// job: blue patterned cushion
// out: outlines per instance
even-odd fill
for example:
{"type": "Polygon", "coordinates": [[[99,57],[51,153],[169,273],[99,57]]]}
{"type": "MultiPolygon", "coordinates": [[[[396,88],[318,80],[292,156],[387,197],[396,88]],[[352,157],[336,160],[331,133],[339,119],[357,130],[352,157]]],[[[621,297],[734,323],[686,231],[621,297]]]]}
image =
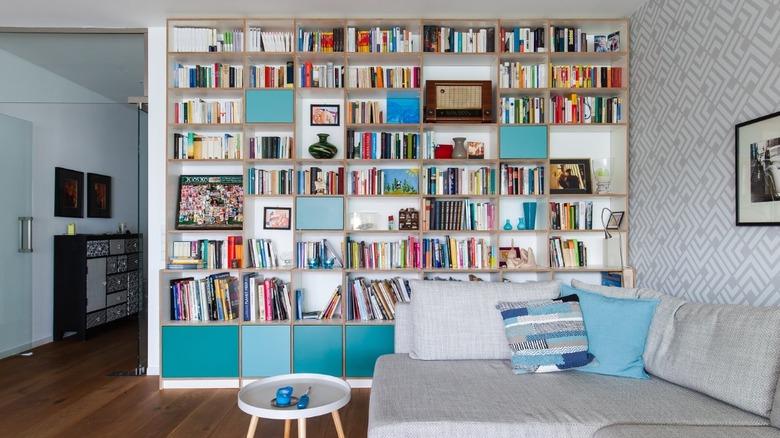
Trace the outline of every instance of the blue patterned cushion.
{"type": "Polygon", "coordinates": [[[559,371],[585,366],[595,359],[588,352],[588,342],[579,303],[576,295],[560,299],[519,302],[500,302],[495,306],[501,313],[504,322],[506,335],[512,352],[511,363],[513,371],[518,374],[559,371]]]}

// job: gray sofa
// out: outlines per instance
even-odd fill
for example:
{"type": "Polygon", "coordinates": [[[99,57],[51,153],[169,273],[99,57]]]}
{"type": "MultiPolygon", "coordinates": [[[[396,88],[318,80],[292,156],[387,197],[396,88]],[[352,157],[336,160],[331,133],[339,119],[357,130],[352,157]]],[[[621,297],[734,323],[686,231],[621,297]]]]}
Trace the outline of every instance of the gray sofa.
{"type": "Polygon", "coordinates": [[[381,356],[376,364],[369,406],[368,438],[435,437],[589,437],[606,438],[629,437],[780,437],[780,395],[775,391],[780,375],[780,309],[776,308],[692,303],[648,289],[608,288],[572,281],[573,287],[616,298],[659,298],[642,357],[650,379],[644,380],[572,371],[515,375],[508,364],[511,354],[504,333],[503,321],[495,307],[496,301],[547,298],[562,286],[558,282],[506,283],[411,281],[412,303],[396,307],[395,354],[381,356]]]}

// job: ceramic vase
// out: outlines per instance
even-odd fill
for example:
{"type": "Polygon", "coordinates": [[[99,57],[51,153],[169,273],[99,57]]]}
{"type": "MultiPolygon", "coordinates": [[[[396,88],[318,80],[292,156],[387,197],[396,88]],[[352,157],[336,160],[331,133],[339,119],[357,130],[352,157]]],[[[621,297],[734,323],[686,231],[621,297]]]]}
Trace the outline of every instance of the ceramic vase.
{"type": "Polygon", "coordinates": [[[453,140],[454,144],[453,147],[452,158],[457,159],[463,159],[467,158],[467,151],[465,146],[465,142],[466,138],[464,137],[454,137],[453,140]]]}
{"type": "Polygon", "coordinates": [[[318,133],[319,141],[309,146],[308,150],[311,156],[316,159],[328,159],[332,158],[336,155],[337,151],[337,147],[327,141],[329,134],[323,133],[318,133]]]}

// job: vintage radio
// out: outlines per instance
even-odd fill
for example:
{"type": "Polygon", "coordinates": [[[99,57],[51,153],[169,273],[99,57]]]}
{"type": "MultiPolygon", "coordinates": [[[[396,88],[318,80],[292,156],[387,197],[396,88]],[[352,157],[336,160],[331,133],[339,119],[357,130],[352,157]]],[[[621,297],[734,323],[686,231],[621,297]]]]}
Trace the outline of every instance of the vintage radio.
{"type": "Polygon", "coordinates": [[[429,123],[453,122],[464,123],[493,123],[493,106],[492,81],[468,80],[427,80],[425,87],[425,113],[424,122],[429,123]]]}

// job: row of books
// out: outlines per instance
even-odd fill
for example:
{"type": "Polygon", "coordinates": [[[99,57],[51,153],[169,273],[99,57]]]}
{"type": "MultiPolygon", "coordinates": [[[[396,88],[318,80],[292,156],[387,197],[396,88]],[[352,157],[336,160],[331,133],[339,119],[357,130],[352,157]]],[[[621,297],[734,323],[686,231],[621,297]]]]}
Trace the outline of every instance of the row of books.
{"type": "Polygon", "coordinates": [[[454,167],[440,168],[433,166],[426,169],[426,181],[425,194],[430,195],[494,195],[496,192],[496,174],[495,169],[486,166],[474,169],[462,167],[454,167]]]}
{"type": "Polygon", "coordinates": [[[570,97],[558,96],[551,97],[551,123],[580,123],[589,124],[618,123],[622,122],[622,98],[618,97],[584,96],[573,94],[570,97]]]}
{"type": "Polygon", "coordinates": [[[246,190],[248,195],[288,195],[293,194],[293,169],[275,169],[269,170],[253,168],[247,169],[247,186],[246,190]]]}
{"type": "Polygon", "coordinates": [[[366,30],[359,29],[352,27],[347,27],[347,45],[346,47],[348,52],[380,52],[382,53],[415,52],[419,51],[419,37],[413,34],[409,31],[399,26],[395,26],[390,29],[383,29],[377,27],[366,30]]]}
{"type": "Polygon", "coordinates": [[[387,132],[369,131],[359,132],[348,128],[347,135],[346,159],[416,159],[419,157],[420,142],[420,134],[407,132],[387,132]]]}
{"type": "Polygon", "coordinates": [[[306,62],[299,66],[299,81],[300,87],[309,88],[342,88],[344,83],[344,66],[334,66],[333,62],[328,62],[325,64],[315,65],[310,62],[306,62]]]}
{"type": "Polygon", "coordinates": [[[323,30],[305,31],[301,28],[298,28],[297,37],[299,52],[344,52],[344,28],[339,27],[328,30],[323,30]]]}
{"type": "Polygon", "coordinates": [[[226,272],[211,275],[197,280],[191,277],[170,280],[169,287],[171,303],[170,310],[170,319],[176,321],[225,321],[239,318],[239,302],[238,279],[226,272]]]}
{"type": "Polygon", "coordinates": [[[327,239],[324,238],[319,241],[304,241],[296,242],[296,266],[301,269],[309,269],[308,260],[317,258],[320,261],[327,260],[332,258],[334,261],[334,267],[344,267],[343,259],[327,239]]]}
{"type": "Polygon", "coordinates": [[[249,27],[247,31],[246,46],[246,50],[252,52],[292,52],[293,48],[293,33],[281,31],[264,31],[258,27],[249,27]]]}
{"type": "Polygon", "coordinates": [[[419,169],[380,169],[373,167],[369,169],[351,171],[348,174],[346,193],[352,195],[415,195],[419,193],[419,169]]]}
{"type": "Polygon", "coordinates": [[[349,67],[347,70],[347,83],[349,87],[360,88],[420,88],[420,66],[409,67],[368,66],[366,67],[349,67]]]}
{"type": "Polygon", "coordinates": [[[445,26],[431,25],[423,25],[423,48],[425,52],[479,53],[491,52],[495,52],[495,28],[492,27],[473,30],[473,28],[460,30],[445,26]]]}
{"type": "Polygon", "coordinates": [[[201,239],[190,241],[174,241],[172,245],[172,256],[169,260],[168,269],[235,269],[243,267],[243,236],[228,236],[226,240],[201,239]]]}
{"type": "Polygon", "coordinates": [[[237,52],[242,51],[244,46],[243,37],[243,30],[238,29],[220,32],[213,28],[187,27],[175,27],[173,30],[173,42],[172,51],[179,52],[237,52]]]}
{"type": "Polygon", "coordinates": [[[483,239],[473,237],[459,240],[446,235],[443,239],[433,238],[421,239],[421,254],[422,268],[435,269],[492,269],[497,267],[497,250],[495,246],[489,244],[483,239]]]}
{"type": "Polygon", "coordinates": [[[243,321],[279,321],[291,319],[292,311],[290,297],[290,283],[276,277],[264,278],[257,273],[249,273],[243,276],[243,321]]]}
{"type": "Polygon", "coordinates": [[[500,189],[502,195],[531,195],[544,194],[544,166],[513,166],[503,162],[500,167],[500,189]]]}
{"type": "Polygon", "coordinates": [[[618,31],[605,35],[593,35],[592,47],[588,40],[588,34],[580,28],[559,27],[551,26],[549,32],[551,41],[551,47],[553,52],[586,52],[590,51],[597,52],[616,52],[620,51],[620,32],[618,31]]]}
{"type": "Polygon", "coordinates": [[[507,61],[499,65],[499,88],[520,88],[524,89],[533,88],[543,88],[547,87],[548,79],[548,66],[544,64],[525,65],[519,62],[511,62],[507,61]]]}
{"type": "Polygon", "coordinates": [[[525,96],[521,97],[502,97],[500,104],[499,115],[503,124],[520,124],[541,123],[545,123],[545,98],[541,97],[536,97],[525,96]]]}
{"type": "Polygon", "coordinates": [[[375,123],[377,124],[384,123],[384,112],[380,106],[380,101],[349,101],[346,109],[347,115],[346,119],[347,123],[358,124],[370,124],[375,123]]]}
{"type": "Polygon", "coordinates": [[[292,136],[263,136],[259,137],[249,137],[249,159],[289,159],[293,157],[294,139],[292,136]]]}
{"type": "Polygon", "coordinates": [[[617,88],[622,87],[623,67],[618,67],[581,65],[572,65],[568,66],[558,65],[550,65],[550,72],[551,88],[617,88]]]}
{"type": "Polygon", "coordinates": [[[344,248],[346,265],[346,269],[398,269],[415,268],[415,257],[412,256],[415,238],[411,236],[405,239],[400,239],[396,241],[372,242],[361,241],[354,240],[348,236],[346,239],[344,248]]]}
{"type": "Polygon", "coordinates": [[[447,200],[425,199],[424,203],[423,224],[423,230],[494,230],[496,208],[491,202],[474,202],[469,199],[447,200]]]}
{"type": "Polygon", "coordinates": [[[249,238],[247,242],[249,262],[249,267],[256,268],[279,268],[279,263],[276,248],[272,240],[267,238],[253,239],[249,238]]]}
{"type": "Polygon", "coordinates": [[[411,291],[408,284],[408,280],[398,277],[392,279],[372,280],[362,277],[348,279],[344,313],[347,320],[359,320],[363,321],[380,320],[394,320],[396,302],[409,302],[411,298],[411,291]]]}
{"type": "Polygon", "coordinates": [[[316,194],[329,195],[345,194],[345,171],[344,167],[339,167],[335,170],[324,170],[316,166],[312,166],[311,168],[297,171],[297,193],[303,195],[312,195],[316,194]]]}
{"type": "Polygon", "coordinates": [[[329,301],[325,308],[321,311],[317,313],[317,319],[332,319],[337,316],[341,316],[343,312],[341,312],[342,290],[342,285],[340,284],[336,286],[336,287],[329,301]]]}
{"type": "Polygon", "coordinates": [[[185,100],[174,104],[174,123],[185,124],[226,124],[241,123],[243,119],[243,103],[239,100],[214,100],[206,101],[202,99],[196,100],[185,100]]]}
{"type": "Polygon", "coordinates": [[[217,63],[209,65],[202,65],[186,66],[177,62],[174,66],[174,88],[239,88],[243,87],[244,80],[243,73],[243,66],[217,63]]]}
{"type": "Polygon", "coordinates": [[[538,27],[533,29],[527,28],[513,27],[515,28],[502,28],[500,31],[500,46],[503,52],[515,53],[536,52],[541,52],[545,51],[545,31],[544,27],[538,27]]]}
{"type": "Polygon", "coordinates": [[[549,226],[551,230],[593,230],[592,220],[593,212],[593,205],[592,201],[580,201],[578,202],[550,202],[550,208],[549,215],[550,221],[549,226]]]}
{"type": "Polygon", "coordinates": [[[231,134],[226,133],[222,135],[203,135],[191,132],[173,134],[173,159],[242,159],[241,146],[241,133],[231,134]]]}
{"type": "Polygon", "coordinates": [[[255,88],[277,88],[294,87],[293,61],[288,61],[286,65],[253,65],[249,67],[248,77],[249,79],[249,86],[255,88]]]}
{"type": "Polygon", "coordinates": [[[588,266],[587,261],[587,248],[582,241],[575,239],[565,239],[558,236],[554,236],[549,239],[550,266],[554,268],[571,267],[583,267],[588,266]]]}

